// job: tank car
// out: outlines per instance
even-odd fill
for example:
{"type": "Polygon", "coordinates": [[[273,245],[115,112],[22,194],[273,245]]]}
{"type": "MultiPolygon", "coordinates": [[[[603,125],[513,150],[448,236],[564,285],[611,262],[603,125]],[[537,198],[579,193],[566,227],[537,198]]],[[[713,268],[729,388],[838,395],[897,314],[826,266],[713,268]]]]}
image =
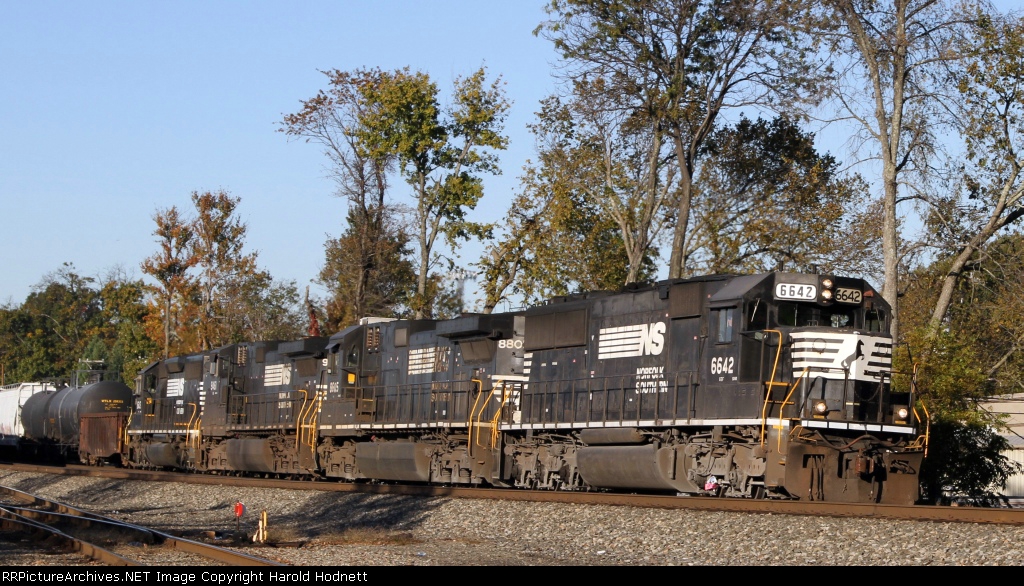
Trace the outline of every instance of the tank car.
{"type": "Polygon", "coordinates": [[[26,400],[22,409],[22,420],[24,427],[24,438],[39,446],[49,449],[64,458],[77,459],[81,442],[82,418],[94,414],[105,414],[128,413],[132,394],[131,389],[119,381],[99,380],[82,386],[72,386],[53,391],[45,391],[34,394],[26,400]]]}
{"type": "Polygon", "coordinates": [[[20,445],[24,432],[22,409],[27,400],[37,393],[56,391],[54,383],[44,382],[25,382],[0,387],[0,449],[7,453],[15,454],[20,445]]]}

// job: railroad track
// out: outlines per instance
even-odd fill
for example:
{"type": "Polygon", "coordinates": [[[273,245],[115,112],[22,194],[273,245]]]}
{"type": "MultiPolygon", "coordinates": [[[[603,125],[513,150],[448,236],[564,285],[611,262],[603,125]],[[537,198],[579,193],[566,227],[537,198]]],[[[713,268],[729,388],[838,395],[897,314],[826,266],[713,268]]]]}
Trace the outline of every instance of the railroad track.
{"type": "Polygon", "coordinates": [[[138,470],[108,467],[95,467],[72,465],[61,467],[24,464],[0,464],[0,469],[26,472],[160,482],[177,482],[191,484],[340,492],[505,500],[516,501],[566,503],[732,512],[755,513],[968,523],[986,523],[1006,525],[1024,525],[1024,508],[999,508],[913,505],[909,506],[853,503],[832,503],[807,501],[759,500],[595,492],[532,491],[513,489],[475,488],[385,484],[368,484],[327,481],[296,480],[138,470]]]}
{"type": "Polygon", "coordinates": [[[162,532],[102,516],[5,486],[0,486],[0,527],[26,536],[40,548],[65,547],[98,564],[113,566],[282,566],[286,564],[237,552],[227,548],[178,537],[162,532]]]}

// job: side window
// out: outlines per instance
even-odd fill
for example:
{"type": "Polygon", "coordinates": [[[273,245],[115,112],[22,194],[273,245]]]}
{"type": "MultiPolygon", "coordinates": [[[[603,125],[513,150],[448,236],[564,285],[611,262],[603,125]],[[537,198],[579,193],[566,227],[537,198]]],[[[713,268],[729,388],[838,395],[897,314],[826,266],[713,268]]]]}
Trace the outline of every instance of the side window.
{"type": "Polygon", "coordinates": [[[868,331],[875,332],[886,332],[886,318],[885,311],[880,309],[868,309],[866,312],[865,326],[868,331]]]}
{"type": "Polygon", "coordinates": [[[353,344],[350,349],[346,356],[346,366],[350,367],[354,367],[358,366],[360,351],[359,345],[353,344]]]}
{"type": "Polygon", "coordinates": [[[747,304],[747,330],[762,330],[767,329],[767,319],[768,305],[759,299],[747,304]]]}
{"type": "Polygon", "coordinates": [[[715,343],[731,343],[733,340],[735,308],[714,309],[713,312],[716,317],[717,331],[715,343]]]}

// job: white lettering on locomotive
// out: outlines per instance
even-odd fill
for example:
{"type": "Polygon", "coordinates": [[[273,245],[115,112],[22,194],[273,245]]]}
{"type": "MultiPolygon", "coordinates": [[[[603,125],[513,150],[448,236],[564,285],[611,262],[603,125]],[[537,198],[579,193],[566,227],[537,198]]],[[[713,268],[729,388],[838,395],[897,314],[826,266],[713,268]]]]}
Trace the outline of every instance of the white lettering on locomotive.
{"type": "Polygon", "coordinates": [[[171,397],[182,396],[184,393],[184,384],[185,382],[183,377],[179,378],[172,378],[168,379],[167,384],[166,396],[171,397]]]}
{"type": "Polygon", "coordinates": [[[265,386],[269,386],[286,385],[291,383],[291,365],[277,364],[266,366],[264,372],[264,382],[265,386]]]}
{"type": "Polygon", "coordinates": [[[664,366],[654,366],[652,367],[639,367],[636,371],[636,389],[637,393],[642,394],[654,393],[667,391],[667,384],[664,373],[664,366]]]}
{"type": "Polygon", "coordinates": [[[782,283],[778,283],[775,288],[775,297],[778,299],[785,299],[807,301],[812,301],[816,299],[817,293],[817,287],[813,285],[782,283]]]}
{"type": "Polygon", "coordinates": [[[735,358],[731,356],[727,357],[713,357],[710,364],[711,374],[732,374],[734,371],[735,358]]]}
{"type": "Polygon", "coordinates": [[[523,339],[504,339],[502,340],[498,340],[498,349],[522,349],[523,345],[523,339]]]}
{"type": "Polygon", "coordinates": [[[409,352],[408,375],[425,374],[430,374],[435,372],[435,364],[437,357],[437,347],[429,347],[425,348],[411,349],[409,352]]]}
{"type": "Polygon", "coordinates": [[[664,335],[667,327],[663,321],[649,324],[642,324],[627,326],[604,328],[599,331],[598,360],[613,358],[636,357],[647,355],[660,355],[664,348],[664,335]]]}

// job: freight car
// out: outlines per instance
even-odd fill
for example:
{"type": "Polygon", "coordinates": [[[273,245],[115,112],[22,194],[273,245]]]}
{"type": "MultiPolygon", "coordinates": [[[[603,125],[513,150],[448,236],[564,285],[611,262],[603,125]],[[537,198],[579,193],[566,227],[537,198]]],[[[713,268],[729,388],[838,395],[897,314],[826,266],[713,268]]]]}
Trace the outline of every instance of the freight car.
{"type": "Polygon", "coordinates": [[[22,407],[34,394],[46,391],[52,392],[56,389],[55,384],[48,382],[25,382],[0,387],[0,453],[11,456],[17,455],[24,436],[24,427],[22,421],[22,407]]]}
{"type": "Polygon", "coordinates": [[[756,275],[700,277],[562,297],[523,311],[433,321],[368,318],[330,337],[283,342],[251,342],[154,363],[139,376],[123,457],[126,465],[183,469],[209,473],[323,477],[351,481],[459,484],[571,490],[619,490],[738,497],[911,504],[916,501],[924,443],[918,431],[912,387],[893,388],[888,304],[862,279],[776,272],[756,275]]]}
{"type": "Polygon", "coordinates": [[[73,461],[81,458],[88,463],[97,463],[120,459],[120,451],[106,448],[112,442],[116,444],[123,432],[105,427],[99,431],[91,418],[102,415],[127,414],[131,406],[132,389],[122,382],[110,380],[97,380],[81,386],[69,386],[54,390],[47,390],[34,394],[26,400],[21,409],[21,418],[24,429],[23,448],[50,457],[73,461]],[[83,427],[87,433],[83,444],[83,427]]]}

